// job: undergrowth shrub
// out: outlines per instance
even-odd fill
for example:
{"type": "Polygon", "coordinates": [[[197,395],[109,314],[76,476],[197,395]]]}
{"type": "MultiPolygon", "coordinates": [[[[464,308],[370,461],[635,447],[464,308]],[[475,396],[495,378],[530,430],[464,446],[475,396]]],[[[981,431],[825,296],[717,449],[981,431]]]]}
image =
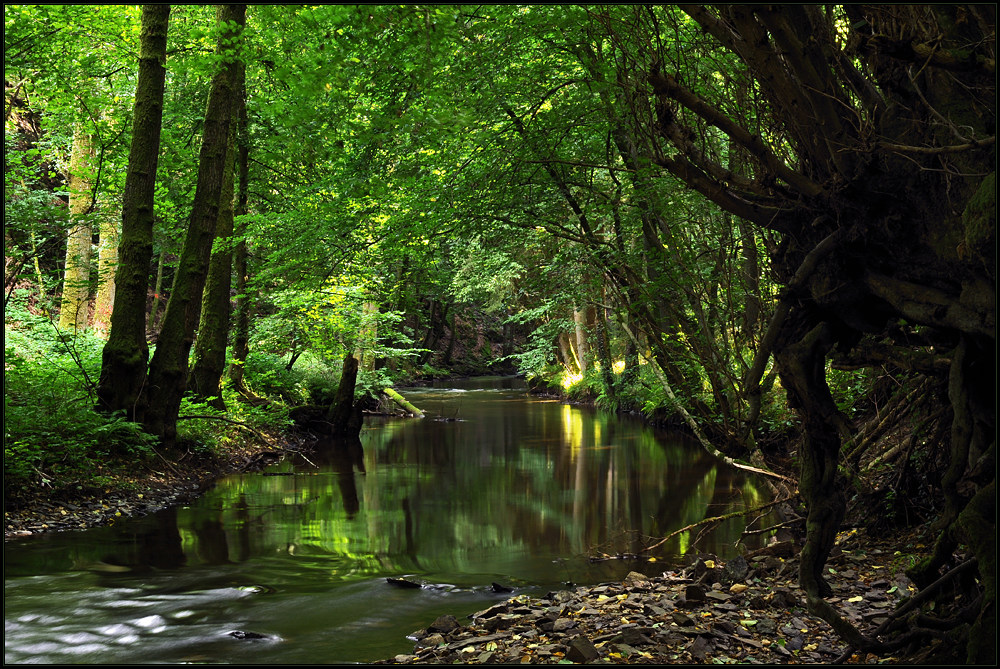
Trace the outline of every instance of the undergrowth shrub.
{"type": "Polygon", "coordinates": [[[99,482],[117,467],[129,467],[151,454],[155,439],[142,431],[140,426],[121,417],[103,415],[95,411],[91,388],[99,373],[102,342],[86,333],[79,336],[58,332],[47,318],[17,312],[5,325],[4,416],[4,482],[5,500],[15,492],[30,490],[33,486],[60,487],[83,481],[90,483],[99,482]]]}

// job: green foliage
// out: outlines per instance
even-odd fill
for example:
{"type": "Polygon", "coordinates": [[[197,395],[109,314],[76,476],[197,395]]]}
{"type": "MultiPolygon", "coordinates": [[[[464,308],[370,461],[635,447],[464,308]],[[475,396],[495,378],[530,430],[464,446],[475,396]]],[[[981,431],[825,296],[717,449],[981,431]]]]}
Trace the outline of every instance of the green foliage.
{"type": "Polygon", "coordinates": [[[101,342],[90,336],[59,335],[47,320],[24,311],[8,309],[5,331],[4,466],[5,498],[37,486],[62,487],[81,482],[89,483],[99,476],[134,468],[135,463],[151,455],[155,440],[141,431],[141,427],[118,416],[105,416],[94,411],[87,384],[99,371],[101,342]]]}

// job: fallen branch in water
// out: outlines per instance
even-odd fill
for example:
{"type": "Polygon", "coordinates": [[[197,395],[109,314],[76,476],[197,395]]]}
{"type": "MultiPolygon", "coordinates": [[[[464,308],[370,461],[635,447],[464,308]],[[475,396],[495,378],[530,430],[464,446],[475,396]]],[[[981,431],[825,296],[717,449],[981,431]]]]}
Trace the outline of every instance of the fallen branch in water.
{"type": "Polygon", "coordinates": [[[642,549],[643,552],[650,551],[662,545],[675,536],[683,532],[689,531],[701,526],[751,514],[788,501],[795,497],[793,495],[753,508],[713,517],[707,518],[674,531],[651,546],[642,549]]]}
{"type": "Polygon", "coordinates": [[[396,391],[391,388],[384,388],[383,392],[401,407],[412,414],[417,417],[424,417],[423,411],[416,407],[396,391]]]}

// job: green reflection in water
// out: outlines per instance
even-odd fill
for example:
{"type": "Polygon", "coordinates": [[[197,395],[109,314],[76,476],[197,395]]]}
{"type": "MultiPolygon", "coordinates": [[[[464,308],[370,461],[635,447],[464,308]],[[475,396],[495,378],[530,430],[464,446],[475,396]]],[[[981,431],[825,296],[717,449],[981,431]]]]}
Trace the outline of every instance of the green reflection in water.
{"type": "Polygon", "coordinates": [[[690,549],[731,557],[744,526],[739,519],[729,520],[691,546],[699,531],[680,534],[659,549],[655,563],[624,560],[590,562],[590,555],[639,552],[649,541],[707,517],[721,515],[763,498],[754,481],[717,463],[694,444],[659,433],[642,424],[559,403],[530,399],[517,390],[429,389],[404,393],[428,414],[424,420],[369,418],[359,442],[321,444],[310,462],[287,460],[266,473],[228,477],[191,505],[112,527],[44,537],[7,545],[5,564],[8,661],[82,662],[217,661],[301,663],[372,660],[410,650],[405,635],[446,612],[461,616],[496,601],[487,588],[494,580],[530,593],[560,588],[564,582],[589,583],[619,579],[632,568],[657,574],[690,549]],[[233,646],[228,630],[250,628],[282,639],[275,645],[233,646]],[[86,638],[121,628],[106,645],[57,644],[49,637],[86,638]],[[428,585],[417,591],[394,590],[383,578],[404,575],[428,585]]]}

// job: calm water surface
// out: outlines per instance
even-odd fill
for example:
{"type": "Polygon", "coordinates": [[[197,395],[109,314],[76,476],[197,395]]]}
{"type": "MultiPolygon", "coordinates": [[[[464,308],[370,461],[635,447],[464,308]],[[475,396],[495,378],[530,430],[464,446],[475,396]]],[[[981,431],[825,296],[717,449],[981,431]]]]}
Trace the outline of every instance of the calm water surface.
{"type": "MultiPolygon", "coordinates": [[[[590,556],[637,552],[642,541],[760,500],[756,483],[708,457],[697,445],[653,430],[639,422],[597,414],[591,410],[528,397],[516,379],[483,379],[443,388],[411,390],[404,395],[428,414],[424,419],[367,419],[359,444],[327,444],[327,454],[281,463],[262,473],[225,478],[195,503],[110,527],[27,538],[4,545],[6,663],[361,663],[413,650],[406,635],[446,612],[461,618],[508,596],[490,592],[495,581],[527,594],[618,579],[632,569],[655,575],[677,564],[695,537],[683,532],[655,553],[655,561],[616,560],[592,562],[590,556]],[[401,589],[386,583],[386,577],[402,577],[424,584],[422,589],[401,589]],[[265,639],[237,639],[231,631],[255,632],[265,639]]],[[[730,557],[744,525],[734,520],[698,543],[696,549],[730,557]]]]}

